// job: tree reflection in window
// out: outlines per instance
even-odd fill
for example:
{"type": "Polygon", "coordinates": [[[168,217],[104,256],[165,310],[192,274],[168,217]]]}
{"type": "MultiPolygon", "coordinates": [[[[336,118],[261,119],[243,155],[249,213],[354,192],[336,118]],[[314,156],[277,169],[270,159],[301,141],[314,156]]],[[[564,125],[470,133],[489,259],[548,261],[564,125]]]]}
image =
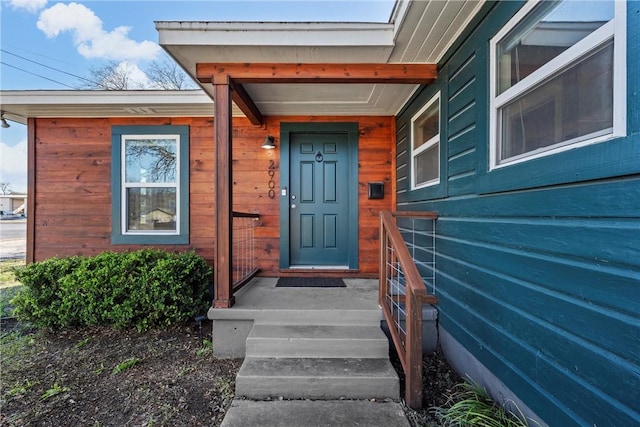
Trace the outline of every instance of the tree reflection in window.
{"type": "Polygon", "coordinates": [[[176,139],[128,139],[126,143],[126,182],[153,183],[168,183],[175,182],[176,178],[176,163],[177,159],[176,150],[176,139]]]}

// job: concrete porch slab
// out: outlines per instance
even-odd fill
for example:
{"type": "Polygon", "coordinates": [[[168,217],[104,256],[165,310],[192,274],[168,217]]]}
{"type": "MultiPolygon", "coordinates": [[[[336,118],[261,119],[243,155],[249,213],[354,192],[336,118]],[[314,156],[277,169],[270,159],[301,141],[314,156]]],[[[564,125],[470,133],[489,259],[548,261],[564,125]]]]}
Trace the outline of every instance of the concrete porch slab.
{"type": "Polygon", "coordinates": [[[346,288],[276,288],[277,278],[257,277],[235,295],[236,303],[232,308],[210,308],[207,317],[213,321],[213,331],[214,353],[219,357],[245,357],[247,338],[254,324],[269,325],[332,325],[369,326],[380,327],[381,312],[378,303],[378,282],[374,279],[344,279],[346,288]]]}
{"type": "Polygon", "coordinates": [[[259,311],[280,310],[366,310],[378,308],[378,281],[374,279],[344,279],[345,288],[314,288],[306,287],[296,288],[292,287],[276,288],[278,278],[257,277],[235,294],[236,304],[230,309],[211,308],[209,312],[209,318],[213,320],[220,318],[229,318],[232,312],[237,312],[253,310],[259,311]]]}

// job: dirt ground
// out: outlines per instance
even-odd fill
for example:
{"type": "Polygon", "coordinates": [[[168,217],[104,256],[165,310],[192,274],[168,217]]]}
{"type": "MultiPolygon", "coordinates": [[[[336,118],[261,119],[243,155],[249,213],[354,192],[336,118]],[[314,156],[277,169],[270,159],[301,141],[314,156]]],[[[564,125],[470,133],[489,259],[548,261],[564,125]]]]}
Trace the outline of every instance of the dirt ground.
{"type": "MultiPolygon", "coordinates": [[[[436,407],[446,407],[456,386],[464,381],[450,366],[439,349],[435,353],[425,355],[423,359],[423,410],[415,410],[405,407],[405,412],[409,421],[413,427],[430,427],[439,425],[432,409],[436,407]]],[[[392,362],[399,373],[401,381],[401,394],[404,389],[404,375],[398,367],[401,364],[392,357],[392,362]]]]}
{"type": "Polygon", "coordinates": [[[197,328],[190,326],[168,330],[140,333],[132,331],[116,331],[106,328],[87,328],[56,333],[44,332],[23,336],[13,333],[2,337],[0,369],[0,425],[9,426],[215,426],[220,424],[233,396],[236,375],[242,360],[221,360],[213,357],[210,345],[199,338],[197,328]],[[19,340],[27,340],[26,347],[19,344],[19,340]],[[24,348],[17,354],[17,348],[24,348]]]}
{"type": "MultiPolygon", "coordinates": [[[[109,328],[85,328],[60,332],[26,331],[10,333],[5,324],[2,333],[0,371],[0,426],[219,426],[233,397],[235,386],[235,378],[242,360],[217,359],[212,354],[210,342],[204,342],[195,325],[139,333],[134,331],[116,331],[109,328]]],[[[426,356],[424,361],[425,407],[442,406],[454,385],[460,381],[439,352],[434,355],[426,356]]],[[[407,416],[413,426],[430,426],[437,425],[429,410],[415,411],[407,409],[407,416]]],[[[210,325],[204,325],[203,333],[206,340],[210,325]]]]}

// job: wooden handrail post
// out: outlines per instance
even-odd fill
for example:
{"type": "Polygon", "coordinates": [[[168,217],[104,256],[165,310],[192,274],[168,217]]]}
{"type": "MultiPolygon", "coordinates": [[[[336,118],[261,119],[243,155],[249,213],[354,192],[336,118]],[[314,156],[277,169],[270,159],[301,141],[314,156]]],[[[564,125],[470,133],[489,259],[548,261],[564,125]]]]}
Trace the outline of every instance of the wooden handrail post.
{"type": "Polygon", "coordinates": [[[380,247],[379,256],[379,304],[381,308],[385,303],[384,299],[385,289],[385,283],[387,275],[386,268],[385,256],[386,252],[386,231],[384,223],[384,219],[382,215],[380,215],[379,238],[379,249],[380,247]]]}
{"type": "MultiPolygon", "coordinates": [[[[405,400],[412,409],[422,408],[423,391],[422,373],[423,369],[422,350],[422,304],[437,304],[437,297],[428,293],[422,278],[417,269],[413,258],[398,227],[395,217],[412,217],[436,221],[438,215],[432,212],[396,212],[380,211],[380,262],[379,299],[393,343],[398,353],[405,375],[405,400]],[[396,284],[390,290],[387,284],[388,280],[396,284]],[[405,325],[403,330],[401,323],[404,319],[405,325]],[[399,307],[404,302],[404,311],[399,307]],[[406,313],[403,320],[400,312],[406,313]]],[[[434,233],[433,249],[435,250],[435,233],[434,233]]]]}
{"type": "Polygon", "coordinates": [[[408,290],[407,293],[406,304],[407,320],[406,318],[407,338],[406,347],[407,367],[405,385],[405,399],[409,407],[414,408],[422,408],[423,383],[422,380],[422,302],[420,297],[408,290]]]}

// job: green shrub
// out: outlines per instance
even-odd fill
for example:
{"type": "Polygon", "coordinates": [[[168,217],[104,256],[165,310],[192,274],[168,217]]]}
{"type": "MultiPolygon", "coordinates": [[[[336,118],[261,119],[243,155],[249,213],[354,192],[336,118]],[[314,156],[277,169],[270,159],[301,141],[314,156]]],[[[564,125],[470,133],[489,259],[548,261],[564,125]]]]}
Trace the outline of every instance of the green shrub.
{"type": "Polygon", "coordinates": [[[534,420],[530,420],[524,416],[514,402],[510,401],[510,405],[516,409],[516,413],[494,402],[483,387],[474,383],[465,382],[457,385],[445,407],[431,408],[439,422],[441,426],[470,427],[530,427],[529,421],[539,426],[534,420]]]}
{"type": "Polygon", "coordinates": [[[16,269],[16,276],[24,286],[24,290],[16,296],[12,302],[16,306],[15,315],[39,326],[52,327],[64,327],[84,325],[112,325],[118,328],[135,327],[140,330],[183,322],[204,311],[208,307],[207,292],[212,275],[212,270],[201,257],[192,252],[176,254],[153,249],[144,249],[136,251],[119,253],[106,252],[90,258],[75,257],[59,259],[55,258],[16,269]]]}

